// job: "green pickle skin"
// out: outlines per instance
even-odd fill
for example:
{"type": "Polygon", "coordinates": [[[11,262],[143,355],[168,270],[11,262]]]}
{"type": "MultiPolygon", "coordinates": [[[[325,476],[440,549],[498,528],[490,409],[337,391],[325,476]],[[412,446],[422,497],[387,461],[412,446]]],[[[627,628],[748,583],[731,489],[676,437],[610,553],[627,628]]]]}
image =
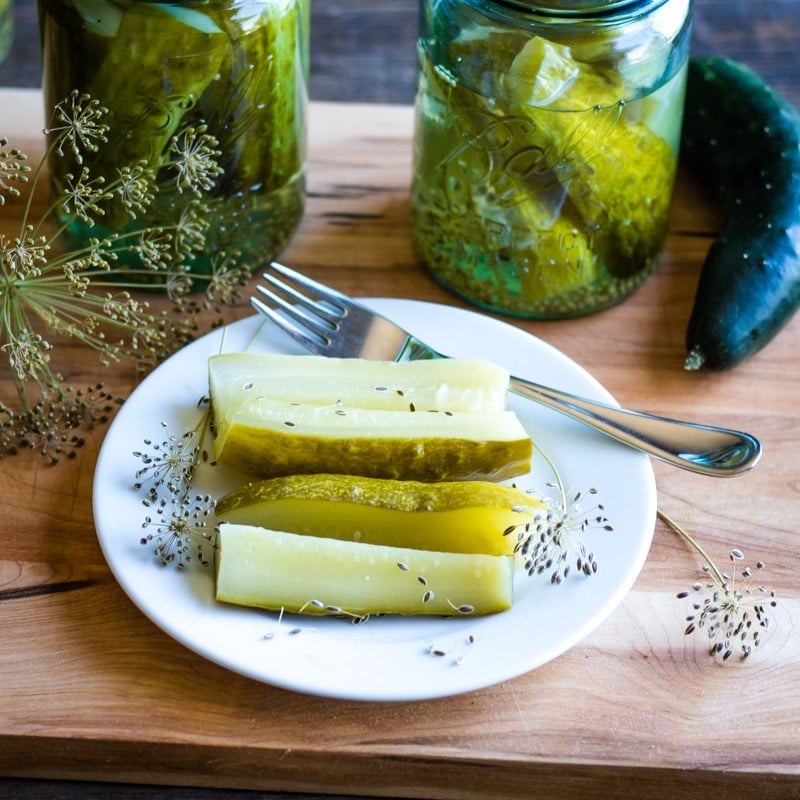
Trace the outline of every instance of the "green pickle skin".
{"type": "Polygon", "coordinates": [[[555,41],[516,30],[472,26],[442,36],[420,41],[412,195],[412,228],[416,250],[435,278],[452,291],[477,305],[507,314],[544,319],[576,316],[614,305],[643,281],[658,260],[666,235],[677,162],[677,153],[686,69],[682,69],[652,93],[630,97],[630,88],[612,68],[579,59],[581,42],[555,41]],[[647,113],[666,104],[673,109],[664,133],[648,125],[647,113]]]}
{"type": "MultiPolygon", "coordinates": [[[[221,250],[238,256],[240,265],[254,269],[285,247],[303,216],[306,135],[308,0],[249,0],[161,3],[138,0],[76,0],[38,0],[43,40],[45,107],[51,109],[75,90],[89,95],[108,110],[109,140],[95,153],[84,154],[83,163],[94,177],[112,181],[121,167],[144,162],[156,172],[159,190],[151,209],[133,222],[121,204],[104,207],[103,226],[73,222],[69,232],[77,242],[175,221],[191,193],[178,191],[169,168],[173,138],[188,129],[202,127],[217,140],[217,162],[222,170],[205,202],[208,206],[209,240],[205,253],[191,263],[193,273],[208,273],[213,252],[221,250]]],[[[56,192],[76,165],[68,152],[50,165],[56,192]]]]}

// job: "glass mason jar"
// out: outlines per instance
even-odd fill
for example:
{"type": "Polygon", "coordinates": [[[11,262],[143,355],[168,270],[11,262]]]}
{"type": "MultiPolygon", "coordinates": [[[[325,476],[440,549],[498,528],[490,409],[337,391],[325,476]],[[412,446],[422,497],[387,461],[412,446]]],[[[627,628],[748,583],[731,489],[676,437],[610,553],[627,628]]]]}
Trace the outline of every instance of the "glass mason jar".
{"type": "Polygon", "coordinates": [[[613,305],[640,284],[656,264],[666,236],[681,129],[693,0],[421,0],[412,197],[412,228],[416,249],[434,277],[454,293],[484,308],[515,316],[546,319],[586,314],[613,305]]]}
{"type": "Polygon", "coordinates": [[[13,37],[13,25],[14,25],[12,0],[0,0],[0,63],[1,65],[10,50],[13,37]]]}
{"type": "Polygon", "coordinates": [[[308,0],[39,0],[45,106],[52,146],[67,123],[74,128],[77,147],[52,147],[50,170],[55,197],[66,196],[80,175],[85,185],[107,187],[98,211],[90,208],[89,223],[59,206],[71,247],[87,246],[110,235],[133,244],[120,248],[120,259],[137,271],[142,282],[154,282],[151,246],[134,246],[136,232],[161,230],[185,246],[176,253],[193,274],[210,274],[214,260],[230,256],[251,273],[285,247],[300,222],[304,208],[309,12],[308,0]],[[83,148],[79,129],[91,115],[86,96],[104,108],[105,140],[83,148]],[[131,175],[141,176],[143,168],[152,181],[146,188],[136,187],[131,175]],[[53,118],[58,103],[67,113],[53,118]],[[188,211],[194,215],[192,225],[186,223],[188,211]],[[108,187],[120,187],[112,197],[108,187]]]}

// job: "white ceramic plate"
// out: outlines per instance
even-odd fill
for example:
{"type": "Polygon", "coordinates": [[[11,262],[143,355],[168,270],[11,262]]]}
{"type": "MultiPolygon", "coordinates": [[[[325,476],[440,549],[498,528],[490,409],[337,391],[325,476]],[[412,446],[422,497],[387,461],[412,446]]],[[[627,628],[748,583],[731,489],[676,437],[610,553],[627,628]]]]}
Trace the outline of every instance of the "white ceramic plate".
{"type": "MultiPolygon", "coordinates": [[[[633,584],[647,556],[654,529],[656,498],[654,475],[648,458],[556,413],[514,396],[509,401],[528,431],[556,463],[569,490],[596,488],[614,531],[593,530],[585,536],[600,568],[590,579],[574,571],[559,587],[542,577],[517,576],[513,609],[483,618],[372,618],[358,626],[336,618],[283,617],[269,612],[219,604],[213,598],[213,570],[197,566],[183,571],[158,564],[151,547],[141,545],[142,523],[148,512],[132,483],[141,462],[133,454],[149,439],[157,441],[193,428],[199,416],[197,401],[207,394],[206,362],[209,355],[222,351],[300,352],[297,346],[259,317],[250,317],[196,341],[166,361],[140,384],[119,412],[107,434],[99,456],[94,483],[94,515],[100,543],[114,576],[141,611],[176,640],[208,659],[258,681],[306,693],[348,699],[376,701],[422,700],[475,690],[519,676],[562,654],[596,628],[620,603],[633,584]]],[[[470,311],[416,301],[377,299],[366,302],[446,354],[491,359],[519,375],[613,404],[613,398],[587,372],[554,348],[510,325],[470,311]]],[[[218,496],[244,479],[220,467],[208,468],[200,474],[197,487],[218,496]]],[[[535,458],[532,472],[516,483],[541,488],[552,478],[542,458],[535,458]]]]}

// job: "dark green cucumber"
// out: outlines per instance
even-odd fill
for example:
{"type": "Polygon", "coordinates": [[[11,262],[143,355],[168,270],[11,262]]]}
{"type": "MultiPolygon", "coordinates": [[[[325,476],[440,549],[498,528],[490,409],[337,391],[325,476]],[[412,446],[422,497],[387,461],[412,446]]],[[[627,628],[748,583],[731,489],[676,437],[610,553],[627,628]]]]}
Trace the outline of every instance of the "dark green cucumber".
{"type": "Polygon", "coordinates": [[[703,266],[686,337],[686,369],[733,367],[765,346],[785,326],[800,305],[800,113],[745,66],[723,58],[693,58],[689,68],[681,157],[690,169],[713,186],[723,204],[726,217],[725,228],[711,246],[703,266]]]}

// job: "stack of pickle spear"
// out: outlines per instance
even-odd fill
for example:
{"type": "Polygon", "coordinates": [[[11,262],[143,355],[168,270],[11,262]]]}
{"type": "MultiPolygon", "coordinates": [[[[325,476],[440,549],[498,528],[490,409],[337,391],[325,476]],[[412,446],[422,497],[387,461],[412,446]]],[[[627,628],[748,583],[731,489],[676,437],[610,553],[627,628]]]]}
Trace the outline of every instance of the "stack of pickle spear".
{"type": "Polygon", "coordinates": [[[216,437],[215,459],[253,478],[218,501],[217,516],[220,521],[216,567],[217,600],[290,612],[344,615],[359,619],[381,613],[452,615],[494,613],[512,606],[517,536],[544,507],[540,500],[502,481],[529,472],[533,443],[514,413],[505,407],[509,373],[485,361],[455,359],[398,363],[304,356],[228,354],[209,359],[209,382],[216,437]]]}

